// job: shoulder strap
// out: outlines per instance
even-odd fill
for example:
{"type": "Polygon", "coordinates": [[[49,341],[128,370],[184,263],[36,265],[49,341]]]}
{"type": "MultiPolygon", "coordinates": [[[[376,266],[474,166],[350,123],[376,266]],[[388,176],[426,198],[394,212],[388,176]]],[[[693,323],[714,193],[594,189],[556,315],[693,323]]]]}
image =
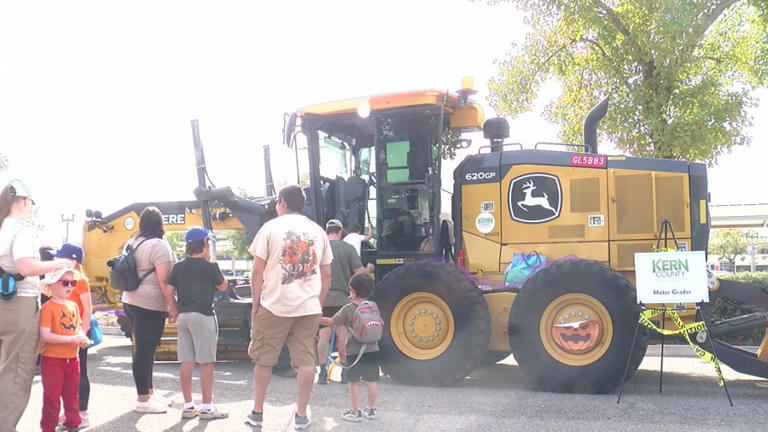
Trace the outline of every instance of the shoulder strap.
{"type": "Polygon", "coordinates": [[[339,366],[345,369],[353,367],[354,365],[358,363],[364,353],[365,349],[368,346],[365,343],[361,345],[361,348],[356,358],[352,363],[348,365],[344,365],[343,363],[339,363],[339,366]]]}
{"type": "MultiPolygon", "coordinates": [[[[148,276],[155,271],[155,267],[154,266],[142,276],[140,276],[140,281],[142,281],[148,276]]],[[[148,240],[150,240],[148,238],[144,238],[137,246],[133,247],[133,250],[134,254],[135,252],[142,244],[148,240]]]]}

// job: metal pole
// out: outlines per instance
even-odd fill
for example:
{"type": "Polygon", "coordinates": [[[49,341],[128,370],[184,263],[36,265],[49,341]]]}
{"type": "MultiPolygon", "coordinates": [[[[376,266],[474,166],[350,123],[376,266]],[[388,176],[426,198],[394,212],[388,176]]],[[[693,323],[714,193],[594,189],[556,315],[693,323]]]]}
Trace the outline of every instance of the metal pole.
{"type": "Polygon", "coordinates": [[[72,214],[71,218],[65,218],[63,214],[61,216],[61,221],[66,224],[66,233],[65,242],[69,242],[69,224],[70,222],[74,222],[74,214],[72,214]]]}

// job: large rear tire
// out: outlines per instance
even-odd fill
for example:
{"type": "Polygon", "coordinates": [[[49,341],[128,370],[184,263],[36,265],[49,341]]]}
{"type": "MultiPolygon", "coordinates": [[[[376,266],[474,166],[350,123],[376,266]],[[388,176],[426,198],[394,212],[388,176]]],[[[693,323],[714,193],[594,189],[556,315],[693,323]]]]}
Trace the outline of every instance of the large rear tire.
{"type": "Polygon", "coordinates": [[[487,350],[490,334],[490,319],[487,304],[476,284],[454,267],[438,262],[422,262],[409,264],[398,268],[386,275],[377,285],[374,298],[378,304],[385,322],[385,331],[379,344],[381,352],[381,365],[383,372],[398,382],[415,385],[439,386],[453,384],[467,376],[482,360],[487,350]]]}
{"type": "Polygon", "coordinates": [[[628,363],[627,377],[632,375],[643,359],[647,346],[647,332],[645,327],[637,325],[639,309],[636,303],[635,291],[631,283],[613,269],[594,261],[570,260],[555,264],[538,272],[524,286],[515,300],[510,315],[509,332],[515,358],[523,372],[540,388],[547,391],[585,393],[605,393],[620,385],[628,363]],[[638,333],[633,345],[633,335],[636,328],[638,333]]]}

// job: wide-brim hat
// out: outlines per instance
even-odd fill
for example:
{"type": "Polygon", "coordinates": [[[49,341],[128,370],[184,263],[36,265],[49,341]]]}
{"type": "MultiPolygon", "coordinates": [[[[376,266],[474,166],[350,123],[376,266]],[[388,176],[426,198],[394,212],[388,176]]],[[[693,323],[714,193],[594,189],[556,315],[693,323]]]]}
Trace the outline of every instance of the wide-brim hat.
{"type": "Polygon", "coordinates": [[[52,295],[50,288],[50,286],[56,283],[65,275],[70,272],[73,274],[73,279],[78,280],[82,278],[81,273],[77,270],[73,268],[63,268],[45,274],[44,279],[40,281],[40,292],[48,296],[52,295]]]}

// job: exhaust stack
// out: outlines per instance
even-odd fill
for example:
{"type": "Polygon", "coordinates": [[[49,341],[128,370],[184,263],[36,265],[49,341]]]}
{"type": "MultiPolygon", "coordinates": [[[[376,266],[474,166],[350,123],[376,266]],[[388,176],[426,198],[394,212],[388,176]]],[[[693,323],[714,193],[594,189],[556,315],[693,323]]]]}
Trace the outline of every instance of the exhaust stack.
{"type": "Polygon", "coordinates": [[[597,138],[597,125],[606,114],[607,112],[609,98],[606,96],[590,110],[584,121],[583,128],[584,143],[588,148],[588,152],[595,154],[598,153],[597,138]]]}

